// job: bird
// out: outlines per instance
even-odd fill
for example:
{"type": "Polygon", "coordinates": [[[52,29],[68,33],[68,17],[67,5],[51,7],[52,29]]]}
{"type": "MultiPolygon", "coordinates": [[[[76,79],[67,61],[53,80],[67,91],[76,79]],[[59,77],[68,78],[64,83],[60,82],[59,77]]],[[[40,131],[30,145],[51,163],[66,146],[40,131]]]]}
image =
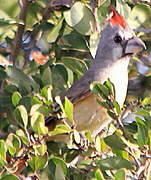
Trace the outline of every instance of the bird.
{"type": "Polygon", "coordinates": [[[96,55],[92,63],[88,69],[81,78],[74,83],[66,92],[64,97],[66,97],[72,102],[73,106],[73,117],[76,130],[80,132],[84,132],[88,131],[91,132],[92,136],[96,136],[104,128],[111,122],[111,119],[107,113],[107,110],[103,107],[96,101],[96,95],[91,92],[90,88],[90,84],[95,81],[96,81],[102,84],[109,79],[114,84],[115,94],[115,99],[121,107],[122,107],[126,97],[128,84],[128,66],[132,55],[136,53],[140,52],[145,49],[145,45],[143,41],[135,35],[134,31],[129,27],[125,20],[115,9],[116,8],[111,8],[112,11],[112,15],[109,20],[108,24],[101,33],[100,39],[97,50],[96,55]]]}

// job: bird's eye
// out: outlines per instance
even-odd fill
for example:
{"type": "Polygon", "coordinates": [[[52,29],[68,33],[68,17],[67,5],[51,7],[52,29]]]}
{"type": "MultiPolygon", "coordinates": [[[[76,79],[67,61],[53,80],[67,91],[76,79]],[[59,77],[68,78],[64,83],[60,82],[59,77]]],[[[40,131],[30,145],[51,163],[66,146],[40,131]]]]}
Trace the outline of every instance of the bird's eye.
{"type": "Polygon", "coordinates": [[[122,39],[121,36],[117,35],[114,37],[114,42],[117,43],[121,43],[122,39]]]}

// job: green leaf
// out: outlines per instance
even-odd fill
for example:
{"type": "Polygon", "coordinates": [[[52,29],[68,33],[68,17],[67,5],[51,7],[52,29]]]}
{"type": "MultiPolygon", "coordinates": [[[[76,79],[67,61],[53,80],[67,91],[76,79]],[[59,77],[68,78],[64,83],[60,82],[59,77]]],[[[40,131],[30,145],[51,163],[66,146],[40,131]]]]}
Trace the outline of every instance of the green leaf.
{"type": "Polygon", "coordinates": [[[35,132],[39,135],[44,135],[48,133],[48,129],[45,125],[45,119],[43,115],[43,114],[40,113],[36,111],[35,114],[34,112],[31,118],[31,126],[34,131],[35,132]]]}
{"type": "Polygon", "coordinates": [[[120,115],[121,111],[120,105],[119,105],[117,101],[114,100],[112,103],[113,103],[115,110],[117,115],[120,115]]]}
{"type": "Polygon", "coordinates": [[[100,169],[97,169],[95,173],[95,176],[96,180],[105,180],[105,178],[103,176],[102,171],[101,173],[100,169]]]}
{"type": "Polygon", "coordinates": [[[92,142],[92,137],[90,132],[86,132],[85,135],[87,139],[91,144],[92,142]]]}
{"type": "Polygon", "coordinates": [[[25,106],[25,107],[28,113],[30,111],[32,103],[31,100],[32,102],[32,96],[24,96],[24,98],[23,96],[19,102],[19,104],[25,106]]]}
{"type": "Polygon", "coordinates": [[[28,145],[29,143],[29,142],[27,137],[22,129],[18,129],[16,132],[16,135],[21,139],[24,144],[28,145]]]}
{"type": "Polygon", "coordinates": [[[107,112],[110,117],[115,120],[117,120],[118,117],[117,116],[115,113],[109,110],[107,112]]]}
{"type": "Polygon", "coordinates": [[[66,79],[68,79],[68,74],[66,70],[66,67],[65,66],[60,64],[57,64],[53,66],[52,69],[53,85],[53,92],[55,96],[61,95],[67,90],[65,89],[66,83],[66,79]]]}
{"type": "Polygon", "coordinates": [[[7,174],[3,176],[2,177],[0,180],[20,180],[20,178],[19,178],[15,175],[11,174],[7,174]]]}
{"type": "Polygon", "coordinates": [[[22,97],[20,93],[16,91],[16,92],[13,93],[12,98],[12,102],[14,106],[17,106],[19,102],[22,97]]]}
{"type": "Polygon", "coordinates": [[[61,59],[61,63],[62,61],[65,65],[67,67],[78,75],[79,77],[82,76],[86,69],[86,64],[85,66],[84,61],[81,60],[76,58],[70,57],[62,57],[61,59]]]}
{"type": "Polygon", "coordinates": [[[111,0],[106,0],[108,1],[102,1],[100,7],[98,7],[98,11],[97,14],[98,12],[98,17],[100,21],[103,21],[104,17],[108,14],[108,10],[111,3],[111,0]]]}
{"type": "Polygon", "coordinates": [[[39,89],[39,86],[31,77],[27,76],[24,72],[17,68],[13,66],[9,66],[6,68],[6,72],[11,82],[21,88],[23,89],[21,90],[26,89],[23,91],[27,90],[25,91],[30,92],[32,91],[32,88],[36,93],[39,89]]]}
{"type": "Polygon", "coordinates": [[[4,165],[2,164],[6,161],[6,157],[7,147],[5,141],[1,139],[0,142],[0,166],[1,164],[4,165]]]}
{"type": "Polygon", "coordinates": [[[103,84],[104,86],[108,88],[109,92],[109,94],[114,95],[112,96],[116,96],[114,94],[114,85],[110,80],[109,78],[108,80],[106,80],[103,84]]]}
{"type": "Polygon", "coordinates": [[[114,134],[114,135],[109,136],[105,138],[104,139],[105,143],[112,148],[118,149],[122,150],[122,149],[126,148],[126,145],[121,139],[118,135],[114,134]]]}
{"type": "Polygon", "coordinates": [[[72,30],[69,34],[65,34],[60,40],[59,42],[59,46],[64,49],[70,50],[74,49],[72,50],[76,50],[84,52],[88,52],[88,48],[85,40],[82,35],[74,31],[73,32],[73,28],[72,30]]]}
{"type": "MultiPolygon", "coordinates": [[[[0,0],[0,5],[2,12],[4,12],[10,17],[16,17],[19,13],[19,6],[16,2],[16,0],[12,0],[6,3],[6,1],[4,0],[0,0]]],[[[2,16],[1,17],[2,19],[2,16]]]]}
{"type": "Polygon", "coordinates": [[[133,167],[131,163],[127,160],[124,159],[120,157],[109,157],[111,158],[102,159],[98,161],[98,165],[100,166],[101,170],[111,170],[123,168],[129,169],[133,169],[133,167]]]}
{"type": "Polygon", "coordinates": [[[7,77],[7,75],[5,71],[4,70],[0,70],[0,81],[5,80],[7,77]]]}
{"type": "Polygon", "coordinates": [[[108,95],[109,95],[109,91],[107,87],[105,85],[99,84],[101,83],[94,81],[96,82],[91,83],[90,88],[93,93],[96,94],[100,95],[103,99],[107,99],[108,95]]]}
{"type": "Polygon", "coordinates": [[[37,156],[31,155],[31,158],[28,162],[29,165],[34,172],[36,172],[40,170],[44,169],[45,165],[46,166],[48,159],[49,158],[45,155],[46,156],[37,156]]]}
{"type": "Polygon", "coordinates": [[[43,104],[43,99],[42,99],[39,97],[33,96],[32,99],[32,105],[37,104],[43,104]]]}
{"type": "Polygon", "coordinates": [[[95,147],[98,152],[101,152],[101,138],[98,136],[97,135],[95,143],[95,147]]]}
{"type": "Polygon", "coordinates": [[[65,11],[64,14],[65,19],[68,25],[74,28],[80,33],[84,35],[90,35],[92,33],[93,29],[95,26],[95,19],[93,14],[90,9],[86,6],[84,5],[86,4],[79,2],[78,2],[74,3],[74,4],[69,11],[65,11]]]}
{"type": "Polygon", "coordinates": [[[35,151],[36,154],[39,155],[43,156],[46,152],[47,150],[47,146],[45,144],[41,144],[39,145],[34,145],[33,147],[35,151]]]}
{"type": "Polygon", "coordinates": [[[103,102],[98,99],[95,100],[103,107],[109,110],[111,107],[107,102],[103,102]]]}
{"type": "Polygon", "coordinates": [[[51,132],[49,133],[51,137],[52,136],[61,134],[70,133],[71,131],[71,130],[70,126],[69,126],[62,124],[58,124],[60,125],[56,125],[55,129],[51,132]]]}
{"type": "Polygon", "coordinates": [[[31,108],[30,114],[31,116],[36,112],[38,112],[46,116],[48,116],[50,112],[50,108],[47,106],[40,104],[34,104],[31,108]]]}
{"type": "Polygon", "coordinates": [[[49,101],[53,102],[52,93],[52,89],[53,89],[51,85],[47,85],[49,86],[44,86],[46,87],[42,88],[41,93],[41,95],[47,99],[49,101]]]}
{"type": "Polygon", "coordinates": [[[146,105],[150,104],[151,100],[151,98],[150,97],[146,97],[142,100],[141,104],[142,102],[142,105],[146,105]]]}
{"type": "Polygon", "coordinates": [[[18,89],[15,85],[11,84],[8,84],[4,89],[4,90],[7,94],[11,94],[18,90],[18,89]]]}
{"type": "Polygon", "coordinates": [[[138,132],[137,141],[140,146],[141,147],[145,147],[143,146],[147,144],[149,140],[148,133],[148,129],[144,122],[143,121],[143,120],[138,117],[135,118],[137,123],[138,128],[138,132]]]}
{"type": "Polygon", "coordinates": [[[128,160],[129,158],[129,154],[126,150],[116,149],[112,148],[112,152],[117,156],[119,156],[123,158],[128,160]]]}
{"type": "Polygon", "coordinates": [[[59,35],[59,33],[61,29],[64,18],[61,18],[58,22],[53,28],[52,30],[48,32],[46,36],[47,36],[47,40],[50,44],[51,43],[55,42],[57,38],[59,35]]]}
{"type": "Polygon", "coordinates": [[[135,5],[132,10],[127,21],[131,28],[134,29],[139,28],[140,26],[147,27],[145,26],[150,26],[151,12],[151,11],[150,7],[142,3],[138,3],[140,4],[135,5]]]}
{"type": "MultiPolygon", "coordinates": [[[[60,166],[60,171],[61,169],[63,173],[66,177],[67,173],[67,166],[64,160],[60,158],[55,157],[55,158],[50,159],[56,164],[54,165],[58,165],[59,168],[60,166]]],[[[56,169],[57,169],[57,168],[56,167],[56,169]]],[[[60,180],[61,180],[61,179],[60,178],[60,180]]]]}
{"type": "Polygon", "coordinates": [[[147,111],[143,109],[140,110],[136,112],[136,114],[146,117],[144,116],[148,116],[149,118],[150,114],[148,111],[147,111]]]}
{"type": "Polygon", "coordinates": [[[126,180],[125,172],[124,169],[119,169],[116,173],[114,177],[115,177],[115,180],[126,180]]]}
{"type": "Polygon", "coordinates": [[[41,79],[44,86],[48,85],[52,85],[52,73],[50,67],[46,67],[48,68],[45,68],[43,73],[42,74],[42,78],[41,79]]]}
{"type": "Polygon", "coordinates": [[[126,20],[129,16],[131,11],[131,9],[128,5],[127,3],[126,3],[122,0],[116,0],[116,8],[121,16],[125,18],[126,20]]]}
{"type": "Polygon", "coordinates": [[[15,135],[16,134],[10,133],[7,138],[6,141],[7,146],[10,154],[13,155],[17,152],[17,149],[18,151],[20,147],[21,149],[21,143],[20,138],[15,135]]]}
{"type": "Polygon", "coordinates": [[[17,107],[16,108],[14,112],[15,118],[18,123],[25,128],[27,128],[28,122],[28,115],[26,109],[23,105],[21,105],[17,107]]]}
{"type": "Polygon", "coordinates": [[[64,108],[65,114],[69,121],[73,123],[74,122],[73,117],[73,105],[70,101],[70,99],[69,101],[67,97],[65,97],[65,101],[64,108]]]}

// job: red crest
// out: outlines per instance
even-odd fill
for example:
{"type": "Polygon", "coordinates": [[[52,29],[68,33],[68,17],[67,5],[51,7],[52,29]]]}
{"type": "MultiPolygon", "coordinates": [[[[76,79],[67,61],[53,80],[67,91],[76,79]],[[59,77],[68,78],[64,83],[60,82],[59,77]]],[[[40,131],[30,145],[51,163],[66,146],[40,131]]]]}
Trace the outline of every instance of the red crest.
{"type": "Polygon", "coordinates": [[[113,14],[109,21],[110,21],[111,24],[115,25],[119,25],[124,28],[127,26],[127,25],[123,17],[119,15],[119,14],[112,6],[111,9],[113,14]]]}

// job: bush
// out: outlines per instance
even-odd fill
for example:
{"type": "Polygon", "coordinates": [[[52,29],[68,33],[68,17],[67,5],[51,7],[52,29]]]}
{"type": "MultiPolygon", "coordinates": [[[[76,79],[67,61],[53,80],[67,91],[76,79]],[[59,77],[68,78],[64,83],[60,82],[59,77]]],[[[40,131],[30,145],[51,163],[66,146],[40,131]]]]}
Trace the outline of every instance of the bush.
{"type": "Polygon", "coordinates": [[[150,95],[150,51],[151,43],[150,39],[151,13],[151,5],[150,1],[137,1],[131,0],[127,1],[119,0],[90,1],[84,0],[79,1],[73,0],[40,0],[36,1],[32,0],[14,0],[8,1],[0,0],[1,11],[0,28],[0,35],[1,39],[0,48],[0,126],[0,175],[2,180],[7,179],[13,180],[30,178],[37,179],[63,180],[68,179],[74,180],[91,179],[101,180],[106,179],[124,180],[128,178],[133,179],[151,179],[150,151],[151,131],[150,104],[151,100],[150,95]],[[99,97],[103,98],[103,101],[97,100],[100,105],[106,108],[113,121],[101,134],[93,138],[90,132],[85,132],[84,137],[78,132],[74,126],[73,111],[73,104],[66,98],[64,103],[61,102],[60,98],[73,82],[80,78],[87,69],[91,63],[91,59],[95,57],[99,34],[107,22],[106,18],[110,12],[109,8],[110,4],[116,7],[120,14],[126,18],[131,28],[135,29],[137,36],[141,37],[145,42],[147,47],[146,54],[140,54],[134,57],[129,67],[129,85],[127,98],[122,110],[114,98],[113,86],[109,79],[102,85],[95,82],[91,84],[91,90],[99,97]],[[73,127],[66,123],[51,124],[51,128],[46,126],[45,119],[51,116],[54,119],[61,119],[66,117],[73,127]],[[59,143],[59,137],[65,141],[59,143]],[[69,134],[68,138],[60,135],[69,134]],[[130,121],[130,123],[123,123],[123,121],[130,121]]]}

